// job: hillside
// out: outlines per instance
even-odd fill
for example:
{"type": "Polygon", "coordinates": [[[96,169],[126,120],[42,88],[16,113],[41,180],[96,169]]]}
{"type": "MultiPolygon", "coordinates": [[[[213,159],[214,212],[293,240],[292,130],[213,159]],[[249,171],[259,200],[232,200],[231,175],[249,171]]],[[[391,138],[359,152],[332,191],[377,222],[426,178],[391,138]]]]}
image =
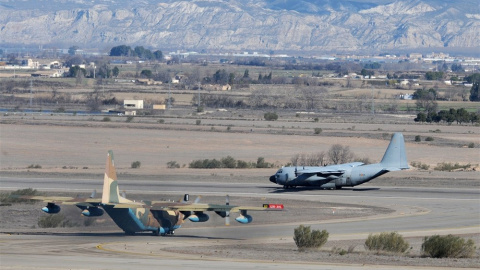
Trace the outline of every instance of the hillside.
{"type": "Polygon", "coordinates": [[[34,44],[64,46],[76,45],[85,48],[107,48],[118,44],[139,45],[163,49],[181,49],[199,51],[224,51],[307,52],[323,53],[332,52],[389,52],[415,50],[465,50],[474,51],[480,48],[480,10],[475,1],[403,0],[390,1],[380,0],[323,1],[263,0],[258,1],[248,0],[232,1],[210,0],[197,0],[191,1],[169,0],[156,1],[152,0],[132,1],[120,0],[78,1],[60,0],[28,0],[22,1],[0,0],[0,44],[34,44]]]}

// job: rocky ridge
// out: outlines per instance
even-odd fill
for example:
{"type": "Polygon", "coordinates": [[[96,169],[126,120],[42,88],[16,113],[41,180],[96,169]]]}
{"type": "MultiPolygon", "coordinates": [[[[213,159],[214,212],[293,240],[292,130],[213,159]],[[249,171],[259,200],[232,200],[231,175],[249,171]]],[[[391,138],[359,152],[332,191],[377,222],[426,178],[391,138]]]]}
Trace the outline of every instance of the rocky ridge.
{"type": "Polygon", "coordinates": [[[179,0],[107,1],[28,0],[22,1],[2,0],[0,4],[0,44],[63,44],[67,46],[76,45],[83,48],[109,46],[123,44],[144,46],[163,49],[180,49],[200,51],[242,51],[285,52],[292,51],[315,52],[354,52],[358,51],[375,52],[416,49],[455,48],[480,48],[480,10],[476,3],[462,0],[450,3],[436,0],[397,0],[393,1],[373,0],[341,1],[276,1],[272,0],[254,1],[250,0],[234,1],[206,0],[183,1],[179,0]]]}

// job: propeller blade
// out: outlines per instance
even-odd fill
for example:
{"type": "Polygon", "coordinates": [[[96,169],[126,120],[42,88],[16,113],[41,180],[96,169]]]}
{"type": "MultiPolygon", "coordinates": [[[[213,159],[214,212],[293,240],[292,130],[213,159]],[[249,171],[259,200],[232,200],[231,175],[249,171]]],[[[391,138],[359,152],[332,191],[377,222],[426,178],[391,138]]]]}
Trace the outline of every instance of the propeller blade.
{"type": "Polygon", "coordinates": [[[95,198],[96,196],[96,190],[94,190],[90,196],[90,198],[95,198]]]}
{"type": "Polygon", "coordinates": [[[126,194],[125,190],[123,190],[121,196],[124,198],[126,198],[126,194]]]}
{"type": "MultiPolygon", "coordinates": [[[[226,212],[225,217],[225,225],[228,226],[230,225],[230,220],[229,215],[230,217],[230,211],[226,211],[225,214],[226,212]]],[[[231,204],[229,202],[229,196],[227,193],[226,198],[226,205],[227,205],[231,204]]]]}
{"type": "Polygon", "coordinates": [[[199,203],[199,202],[201,198],[201,196],[199,196],[195,199],[194,203],[199,203]]]}
{"type": "Polygon", "coordinates": [[[227,214],[225,218],[225,225],[228,226],[230,225],[230,221],[229,214],[227,211],[227,214]]]}

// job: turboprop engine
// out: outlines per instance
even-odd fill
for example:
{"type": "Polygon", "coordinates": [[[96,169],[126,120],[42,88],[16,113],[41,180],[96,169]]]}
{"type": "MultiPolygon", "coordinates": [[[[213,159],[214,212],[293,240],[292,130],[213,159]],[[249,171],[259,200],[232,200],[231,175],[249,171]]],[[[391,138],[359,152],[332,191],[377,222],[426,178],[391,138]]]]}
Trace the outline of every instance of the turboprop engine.
{"type": "Polygon", "coordinates": [[[104,213],[105,212],[101,209],[97,207],[88,207],[82,211],[82,215],[89,217],[98,216],[102,216],[104,213]]]}
{"type": "Polygon", "coordinates": [[[60,206],[57,205],[53,203],[48,203],[47,206],[43,207],[41,210],[46,213],[50,214],[54,214],[59,213],[61,209],[60,206]]]}
{"type": "Polygon", "coordinates": [[[253,220],[253,218],[249,215],[242,215],[238,217],[235,220],[240,223],[245,224],[251,223],[253,220]]]}
{"type": "Polygon", "coordinates": [[[189,216],[188,217],[189,220],[193,222],[205,222],[209,220],[209,215],[206,214],[202,212],[195,212],[195,213],[189,216]]]}
{"type": "Polygon", "coordinates": [[[240,216],[235,219],[238,222],[243,224],[247,224],[252,222],[253,220],[252,216],[248,215],[246,210],[241,210],[240,216]]]}

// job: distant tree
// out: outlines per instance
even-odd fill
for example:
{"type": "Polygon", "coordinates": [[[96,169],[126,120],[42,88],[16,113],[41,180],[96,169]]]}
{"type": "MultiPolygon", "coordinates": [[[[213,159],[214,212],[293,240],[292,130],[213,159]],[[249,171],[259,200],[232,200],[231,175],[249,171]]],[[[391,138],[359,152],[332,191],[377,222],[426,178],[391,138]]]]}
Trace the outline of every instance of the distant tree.
{"type": "Polygon", "coordinates": [[[235,74],[234,73],[230,73],[229,75],[228,84],[231,84],[229,85],[233,86],[235,78],[235,74]]]}
{"type": "Polygon", "coordinates": [[[480,82],[476,81],[478,82],[473,83],[473,85],[470,91],[470,101],[476,101],[476,102],[480,101],[480,82]]]}
{"type": "Polygon", "coordinates": [[[71,46],[68,50],[68,54],[73,56],[74,55],[76,54],[76,51],[80,48],[77,46],[71,46]]]}
{"type": "Polygon", "coordinates": [[[86,70],[82,68],[81,68],[77,65],[70,67],[68,75],[70,77],[76,77],[80,74],[78,73],[82,73],[83,76],[86,76],[86,70]]]}
{"type": "Polygon", "coordinates": [[[155,57],[153,53],[150,50],[146,49],[142,46],[138,46],[134,48],[134,51],[135,55],[142,59],[154,59],[155,57]]]}
{"type": "Polygon", "coordinates": [[[220,84],[227,84],[229,80],[229,74],[225,71],[227,70],[223,69],[221,70],[217,70],[215,74],[213,75],[212,79],[215,83],[220,84]]]}
{"type": "Polygon", "coordinates": [[[130,46],[122,45],[114,47],[113,47],[110,52],[110,56],[130,56],[134,53],[130,46]]]}
{"type": "Polygon", "coordinates": [[[374,71],[372,70],[362,69],[360,73],[361,75],[365,77],[366,76],[372,76],[374,75],[374,71]]]}
{"type": "Polygon", "coordinates": [[[103,62],[99,62],[97,65],[97,76],[101,78],[110,78],[112,75],[112,70],[109,65],[108,62],[104,61],[103,62]]]}
{"type": "Polygon", "coordinates": [[[480,84],[480,73],[476,73],[469,76],[467,76],[463,79],[469,83],[470,83],[474,84],[472,83],[479,82],[480,84]]]}
{"type": "Polygon", "coordinates": [[[350,150],[351,149],[347,146],[343,146],[339,144],[334,144],[330,149],[327,153],[327,154],[331,161],[335,164],[346,163],[353,159],[354,155],[350,150]]]}
{"type": "Polygon", "coordinates": [[[73,55],[75,56],[70,56],[66,58],[65,63],[64,61],[65,66],[70,67],[74,66],[75,65],[80,65],[84,63],[84,61],[83,57],[78,55],[73,55]]]}
{"type": "Polygon", "coordinates": [[[145,70],[147,69],[143,70],[142,70],[140,74],[142,77],[151,78],[152,76],[152,71],[150,70],[145,70]]]}
{"type": "Polygon", "coordinates": [[[431,71],[427,72],[426,71],[425,78],[428,80],[439,80],[444,78],[444,72],[429,72],[431,71]]]}
{"type": "Polygon", "coordinates": [[[451,67],[452,72],[463,72],[465,71],[461,64],[452,64],[451,67]]]}
{"type": "Polygon", "coordinates": [[[157,49],[154,53],[153,51],[154,58],[157,60],[163,60],[163,55],[162,51],[158,50],[157,49]]]}
{"type": "Polygon", "coordinates": [[[367,69],[379,69],[381,66],[382,65],[377,62],[372,62],[374,63],[368,63],[364,65],[364,68],[367,69]]]}
{"type": "Polygon", "coordinates": [[[17,65],[21,62],[17,59],[17,55],[12,53],[7,56],[7,62],[12,65],[17,65]]]}
{"type": "Polygon", "coordinates": [[[245,69],[244,73],[243,78],[249,78],[249,70],[247,69],[245,69]]]}
{"type": "Polygon", "coordinates": [[[417,117],[413,120],[416,122],[425,122],[427,117],[427,115],[425,113],[421,112],[420,111],[417,115],[417,117]]]}
{"type": "Polygon", "coordinates": [[[114,77],[118,77],[120,71],[118,67],[116,65],[112,70],[112,74],[114,77]]]}
{"type": "Polygon", "coordinates": [[[264,114],[264,119],[268,121],[274,121],[278,119],[278,115],[274,112],[268,112],[264,114]]]}

